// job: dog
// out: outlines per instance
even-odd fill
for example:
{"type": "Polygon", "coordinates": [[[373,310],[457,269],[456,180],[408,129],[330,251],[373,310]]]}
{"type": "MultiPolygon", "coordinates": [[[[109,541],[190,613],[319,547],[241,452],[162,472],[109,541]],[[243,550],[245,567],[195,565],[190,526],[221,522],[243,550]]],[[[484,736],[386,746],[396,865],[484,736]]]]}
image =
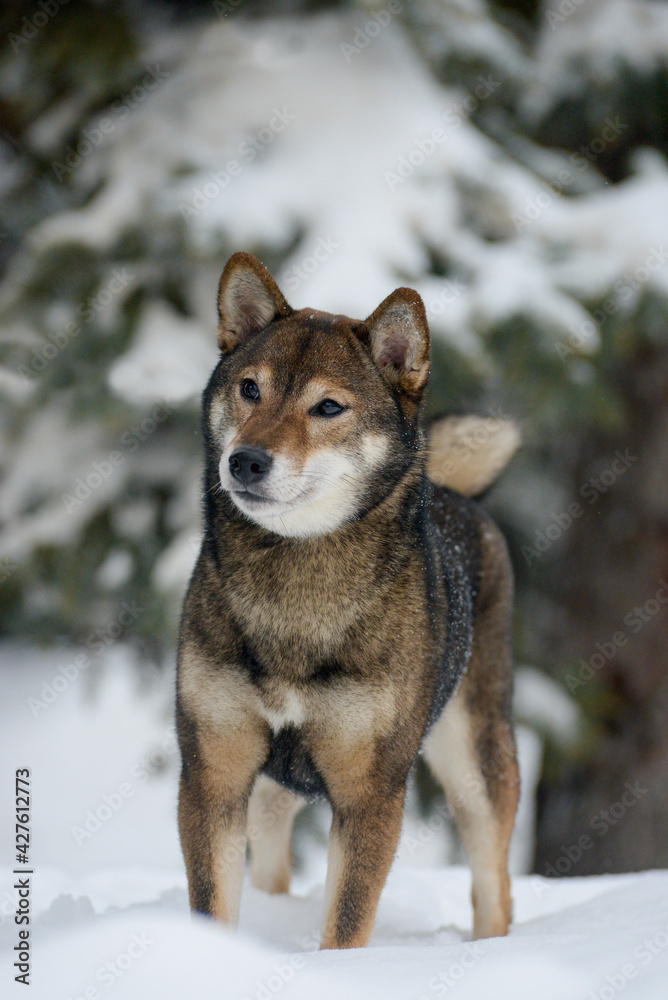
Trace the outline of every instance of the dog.
{"type": "Polygon", "coordinates": [[[218,292],[218,362],[203,395],[202,428],[205,450],[203,543],[184,602],[178,650],[177,728],[182,764],[177,815],[192,910],[232,924],[237,921],[247,842],[254,885],[273,894],[289,890],[291,829],[302,802],[325,796],[332,810],[321,949],[360,947],[368,942],[380,897],[400,836],[407,782],[420,752],[446,793],[472,869],[473,932],[476,938],[506,935],[511,917],[508,848],[518,800],[518,774],[511,714],[512,665],[510,631],[513,574],[501,532],[470,496],[487,488],[517,448],[518,432],[511,422],[469,417],[443,419],[426,428],[421,407],[429,372],[429,335],[424,305],[416,291],[399,287],[364,322],[311,309],[293,310],[258,259],[236,252],[225,265],[218,292]]]}

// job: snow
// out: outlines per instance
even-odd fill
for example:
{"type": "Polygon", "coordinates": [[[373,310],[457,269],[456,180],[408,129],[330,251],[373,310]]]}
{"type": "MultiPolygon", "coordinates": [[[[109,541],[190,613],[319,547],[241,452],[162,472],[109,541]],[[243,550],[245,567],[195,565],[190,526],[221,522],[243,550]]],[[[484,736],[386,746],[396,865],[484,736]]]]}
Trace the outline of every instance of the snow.
{"type": "MultiPolygon", "coordinates": [[[[114,891],[110,872],[105,885],[76,885],[77,898],[62,894],[35,922],[35,974],[31,995],[39,999],[84,996],[86,988],[95,987],[103,997],[112,984],[116,995],[131,998],[228,998],[270,1000],[275,994],[300,1000],[339,1000],[343,996],[373,1000],[419,1000],[452,994],[466,999],[493,996],[499,1000],[539,997],[548,1000],[593,996],[609,997],[610,983],[628,985],[625,995],[636,1000],[659,1000],[668,968],[665,897],[668,881],[666,873],[568,880],[544,891],[529,878],[515,880],[516,922],[509,938],[473,943],[467,939],[468,879],[462,868],[429,872],[393,871],[384,894],[370,947],[352,952],[316,952],[322,888],[304,889],[290,898],[268,896],[246,887],[240,929],[236,935],[205,920],[188,918],[184,890],[160,891],[161,879],[129,871],[114,891]]],[[[10,978],[10,968],[2,968],[3,983],[10,978]]],[[[163,885],[170,880],[170,872],[161,872],[163,885]]]]}
{"type": "Polygon", "coordinates": [[[129,351],[115,362],[109,373],[109,385],[119,396],[137,405],[153,403],[156,397],[177,404],[193,398],[198,400],[218,357],[215,339],[211,337],[207,339],[198,322],[180,317],[165,303],[157,301],[145,306],[133,345],[129,351]],[[179,360],[178,368],[174,364],[175,355],[179,360]]]}
{"type": "Polygon", "coordinates": [[[173,591],[181,597],[187,584],[194,567],[201,545],[201,536],[190,531],[186,531],[177,536],[164,551],[155,563],[152,573],[152,578],[154,585],[158,591],[173,591]]]}
{"type": "Polygon", "coordinates": [[[106,590],[117,590],[126,583],[131,577],[133,569],[133,559],[131,553],[123,549],[111,549],[104,561],[95,574],[95,581],[97,585],[106,590]]]}
{"type": "MultiPolygon", "coordinates": [[[[192,400],[214,355],[214,286],[226,254],[232,249],[269,247],[283,259],[278,276],[291,303],[365,316],[400,282],[412,284],[423,294],[433,332],[474,356],[481,354],[485,333],[515,316],[531,315],[544,330],[547,351],[555,338],[588,327],[586,304],[661,249],[667,222],[668,169],[659,153],[638,163],[636,176],[611,188],[581,159],[551,154],[553,188],[470,122],[459,91],[440,85],[417,56],[395,18],[347,63],[342,47],[350,43],[361,18],[345,13],[273,22],[214,21],[188,35],[188,43],[163,66],[164,77],[148,99],[116,126],[111,140],[90,154],[79,169],[81,177],[101,188],[84,208],[51,216],[31,234],[36,251],[77,240],[98,250],[113,247],[140,216],[151,226],[182,227],[187,248],[204,276],[189,304],[197,319],[184,320],[165,304],[150,303],[127,354],[118,359],[109,378],[113,390],[133,403],[160,395],[192,400]],[[428,274],[427,245],[443,251],[459,281],[451,295],[451,279],[428,274]],[[559,184],[558,162],[568,179],[559,184]]],[[[441,13],[431,6],[421,29],[445,16],[471,44],[508,61],[510,35],[484,20],[482,5],[469,2],[441,13]],[[487,38],[477,43],[475,27],[484,24],[487,38]]],[[[565,36],[586,39],[578,25],[587,3],[555,31],[545,30],[545,46],[560,46],[565,36]]],[[[647,282],[668,295],[668,270],[661,263],[647,282]]],[[[665,16],[653,9],[646,17],[661,38],[668,30],[665,16]]],[[[617,0],[614,18],[628,18],[628,3],[617,0]]],[[[492,94],[505,83],[492,74],[487,85],[492,94]]],[[[546,54],[536,65],[548,69],[556,55],[546,54]]],[[[581,340],[596,348],[599,339],[582,332],[581,340]]]]}
{"type": "Polygon", "coordinates": [[[526,52],[513,34],[489,16],[489,5],[483,0],[424,0],[407,13],[421,36],[422,43],[432,60],[437,60],[447,68],[448,62],[467,57],[474,63],[492,67],[493,71],[516,83],[526,78],[530,72],[526,52]]]}
{"type": "MultiPolygon", "coordinates": [[[[485,335],[510,319],[529,314],[551,356],[555,339],[576,331],[578,349],[594,354],[602,340],[588,310],[606,295],[604,314],[631,309],[647,288],[667,296],[668,168],[660,153],[641,150],[626,181],[609,186],[593,165],[517,137],[502,148],[461,110],[464,94],[438,83],[439,68],[452,56],[478,59],[510,90],[528,88],[523,112],[535,120],[592,85],[604,87],[620,61],[640,74],[667,61],[668,9],[647,0],[550,0],[543,9],[569,12],[553,31],[545,17],[535,62],[511,33],[489,19],[484,0],[436,0],[415,6],[404,29],[395,19],[347,62],[342,50],[368,15],[347,10],[274,21],[221,19],[169,34],[156,26],[145,64],[163,67],[159,84],[74,171],[82,208],[57,212],[32,230],[0,290],[7,317],[1,339],[40,351],[75,315],[75,304],[56,299],[40,318],[21,296],[49,252],[80,243],[97,255],[123,258],[125,238],[138,229],[155,235],[151,261],[133,270],[129,287],[96,310],[91,335],[115,334],[129,295],[141,292],[141,311],[130,342],[107,373],[111,392],[136,412],[159,399],[192,412],[215,360],[215,287],[227,253],[244,248],[267,259],[292,304],[366,315],[399,283],[421,291],[435,336],[445,338],[485,368],[485,335]],[[176,256],[185,288],[177,310],[158,280],[176,256]],[[437,72],[432,74],[414,50],[408,31],[417,33],[437,72]],[[447,275],[430,273],[429,248],[446,263],[447,275]]],[[[32,768],[34,982],[30,995],[38,1000],[107,996],[186,998],[352,997],[418,1000],[443,996],[572,1000],[663,997],[668,970],[668,872],[556,880],[529,875],[544,736],[566,746],[579,737],[578,708],[559,686],[531,668],[518,669],[515,699],[523,793],[510,855],[516,918],[508,939],[471,944],[470,880],[443,803],[423,817],[409,791],[404,828],[368,950],[317,954],[323,899],[328,809],[317,807],[313,825],[296,829],[294,895],[275,899],[245,886],[239,934],[189,916],[175,819],[178,758],[173,728],[173,676],[169,665],[140,682],[131,653],[103,628],[82,650],[0,646],[4,693],[0,742],[8,766],[32,768]]],[[[63,499],[120,445],[126,425],[79,423],[57,392],[28,421],[10,462],[3,458],[1,552],[25,560],[37,546],[72,546],[97,513],[108,508],[117,539],[97,568],[96,584],[110,591],[124,586],[133,565],[126,541],[152,535],[157,505],[128,484],[173,480],[179,485],[164,514],[168,540],[153,569],[154,590],[178,601],[198,551],[199,452],[189,440],[188,455],[152,442],[147,449],[123,448],[120,467],[69,510],[63,499]]],[[[13,979],[13,821],[6,792],[0,806],[0,955],[3,998],[13,979]]],[[[35,123],[27,139],[46,156],[81,114],[71,97],[35,123]]],[[[517,524],[556,502],[542,480],[529,479],[512,503],[517,524]]],[[[38,384],[4,369],[1,383],[17,402],[39,392],[38,384]]],[[[27,600],[46,609],[64,599],[52,587],[33,585],[27,600]]]]}
{"type": "Polygon", "coordinates": [[[635,159],[636,173],[624,183],[592,194],[576,206],[573,200],[561,199],[547,215],[537,220],[536,227],[543,237],[573,251],[566,263],[555,264],[554,270],[563,286],[576,295],[602,296],[619,278],[614,290],[622,292],[622,302],[629,302],[629,296],[623,297],[623,288],[636,292],[642,286],[650,284],[658,291],[668,295],[668,248],[666,240],[668,229],[668,174],[664,158],[648,149],[635,159]]]}
{"type": "Polygon", "coordinates": [[[666,64],[668,49],[668,14],[664,4],[648,0],[548,0],[544,5],[541,37],[537,55],[538,77],[534,90],[529,92],[526,105],[534,112],[543,112],[565,96],[572,97],[579,94],[585,87],[599,87],[611,83],[618,75],[621,64],[644,76],[666,64]]]}
{"type": "MultiPolygon", "coordinates": [[[[409,804],[398,856],[382,896],[370,947],[352,952],[317,952],[324,897],[326,808],[322,806],[314,832],[296,831],[297,868],[291,897],[270,897],[246,884],[238,933],[189,915],[175,820],[178,761],[172,721],[172,671],[156,671],[140,682],[128,647],[88,648],[83,652],[65,648],[56,653],[5,645],[0,648],[5,693],[0,742],[11,768],[29,766],[32,772],[33,968],[30,997],[43,1000],[105,997],[113,986],[115,996],[128,998],[270,1000],[276,995],[298,999],[358,997],[368,1000],[423,1000],[444,996],[555,1000],[592,996],[606,1000],[624,987],[626,997],[654,1000],[661,996],[668,970],[668,873],[559,879],[517,874],[513,880],[515,919],[509,938],[471,943],[470,877],[467,868],[446,865],[452,854],[452,833],[432,816],[420,820],[409,804]]],[[[24,995],[13,981],[14,909],[12,820],[8,793],[1,805],[0,958],[3,996],[24,995]]],[[[540,739],[528,728],[520,727],[521,768],[530,810],[540,765],[540,739]]],[[[532,699],[542,704],[556,693],[535,690],[532,699]]],[[[523,691],[527,670],[520,671],[517,688],[523,691]]]]}
{"type": "MultiPolygon", "coordinates": [[[[12,466],[7,470],[0,487],[0,497],[5,523],[0,531],[0,550],[8,557],[25,557],[31,546],[57,543],[66,544],[76,540],[89,514],[86,504],[75,505],[68,511],[62,499],[63,494],[73,492],[78,477],[91,471],[93,461],[108,458],[103,449],[102,432],[98,424],[75,425],[68,417],[57,400],[36,411],[29,422],[12,466]],[[37,498],[46,500],[39,508],[26,512],[26,495],[33,509],[37,498]]],[[[96,502],[101,505],[122,490],[125,481],[122,474],[102,481],[95,493],[96,502]]]]}
{"type": "MultiPolygon", "coordinates": [[[[524,316],[541,351],[555,363],[555,341],[594,357],[602,344],[599,328],[612,314],[631,315],[644,293],[668,296],[665,238],[668,228],[668,167],[659,152],[641,151],[627,180],[610,186],[590,162],[517,139],[517,157],[481,131],[462,105],[464,93],[442,85],[417,53],[409,32],[419,34],[425,47],[447,44],[490,60],[489,87],[527,87],[528,57],[510,33],[491,20],[481,0],[433,2],[407,17],[408,29],[395,18],[347,62],[341,47],[350,43],[367,13],[359,10],[280,19],[212,19],[175,34],[156,27],[146,66],[158,67],[156,87],[123,120],[107,108],[99,116],[113,119],[114,130],[73,169],[73,182],[82,192],[81,207],[58,211],[33,228],[0,286],[6,338],[40,353],[76,314],[75,304],[56,299],[41,317],[22,295],[51,253],[81,244],[105,264],[94,271],[105,292],[109,257],[132,277],[81,332],[85,339],[116,334],[130,295],[142,296],[131,338],[104,374],[119,413],[167,398],[192,418],[215,358],[215,290],[226,256],[235,249],[257,252],[273,270],[291,303],[364,317],[399,284],[410,284],[423,295],[434,339],[445,339],[491,382],[499,364],[487,352],[488,335],[524,316]],[[146,261],[126,260],[128,237],[141,230],[153,240],[146,261]],[[176,309],[161,279],[172,267],[183,297],[176,309]],[[445,262],[446,274],[432,273],[429,250],[445,262]]],[[[8,558],[30,559],[45,544],[69,545],[130,487],[144,491],[154,445],[131,457],[81,505],[67,511],[61,498],[118,444],[112,433],[76,425],[79,418],[56,395],[23,429],[20,444],[7,433],[0,501],[6,516],[0,550],[8,558]]],[[[633,19],[627,0],[595,5],[587,0],[554,31],[543,24],[544,53],[535,61],[533,92],[543,86],[556,101],[570,41],[588,52],[598,51],[581,26],[582,17],[602,34],[608,21],[621,26],[633,20],[638,52],[660,51],[667,31],[663,6],[639,2],[642,17],[633,19]]],[[[198,503],[168,538],[167,567],[175,588],[192,566],[187,537],[197,532],[198,503]]],[[[40,382],[0,372],[0,379],[17,400],[39,392],[40,382]]],[[[178,462],[163,475],[174,491],[196,478],[198,455],[192,454],[192,470],[181,476],[178,462]]],[[[569,356],[566,378],[587,380],[593,368],[569,356]]],[[[614,60],[613,31],[605,44],[599,51],[614,60]]],[[[67,345],[51,372],[69,362],[67,345]]],[[[36,124],[34,142],[49,130],[36,124]]]]}
{"type": "Polygon", "coordinates": [[[565,746],[572,746],[581,732],[581,721],[580,712],[576,702],[568,695],[563,687],[543,672],[528,666],[516,667],[515,676],[514,713],[516,718],[530,720],[533,725],[556,741],[565,746]]]}

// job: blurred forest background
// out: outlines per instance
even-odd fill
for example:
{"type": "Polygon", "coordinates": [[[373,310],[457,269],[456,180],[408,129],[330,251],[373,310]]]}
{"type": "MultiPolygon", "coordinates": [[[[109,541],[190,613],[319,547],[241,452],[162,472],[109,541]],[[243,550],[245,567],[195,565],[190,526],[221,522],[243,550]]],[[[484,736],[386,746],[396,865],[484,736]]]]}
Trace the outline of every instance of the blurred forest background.
{"type": "Polygon", "coordinates": [[[627,783],[640,791],[622,823],[613,809],[605,838],[593,839],[569,874],[631,870],[668,865],[668,223],[668,5],[650,0],[444,0],[319,3],[240,0],[190,3],[33,1],[4,4],[0,24],[0,468],[0,624],[5,640],[84,645],[93,653],[115,642],[133,643],[147,663],[172,662],[180,603],[198,547],[200,488],[199,395],[215,362],[215,288],[227,255],[242,248],[259,256],[279,280],[290,302],[365,317],[398,284],[413,285],[425,299],[434,340],[430,408],[513,416],[521,423],[525,445],[506,476],[485,501],[509,538],[517,578],[516,658],[531,669],[517,713],[541,735],[545,751],[538,800],[535,870],[541,873],[591,828],[591,819],[619,801],[627,783]]]}

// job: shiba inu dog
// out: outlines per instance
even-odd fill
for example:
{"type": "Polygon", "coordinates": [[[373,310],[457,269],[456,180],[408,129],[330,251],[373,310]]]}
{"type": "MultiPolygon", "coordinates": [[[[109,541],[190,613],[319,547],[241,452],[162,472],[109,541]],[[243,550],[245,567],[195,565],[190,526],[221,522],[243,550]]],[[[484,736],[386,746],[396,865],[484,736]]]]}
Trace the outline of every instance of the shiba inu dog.
{"type": "Polygon", "coordinates": [[[366,945],[400,833],[407,779],[421,752],[446,793],[471,864],[475,937],[505,935],[511,912],[507,856],[518,796],[518,777],[511,717],[511,572],[504,540],[487,515],[466,495],[484,490],[508,460],[519,442],[514,424],[474,418],[448,419],[424,428],[420,406],[429,372],[429,336],[424,306],[416,291],[399,287],[363,322],[310,309],[292,310],[265,268],[248,254],[236,253],[223,270],[218,297],[220,358],[204,393],[202,426],[205,446],[205,537],[184,604],[178,658],[177,726],[182,758],[178,823],[192,909],[232,923],[237,920],[247,841],[253,884],[269,892],[289,891],[291,823],[302,801],[325,795],[332,809],[322,949],[366,945]]]}

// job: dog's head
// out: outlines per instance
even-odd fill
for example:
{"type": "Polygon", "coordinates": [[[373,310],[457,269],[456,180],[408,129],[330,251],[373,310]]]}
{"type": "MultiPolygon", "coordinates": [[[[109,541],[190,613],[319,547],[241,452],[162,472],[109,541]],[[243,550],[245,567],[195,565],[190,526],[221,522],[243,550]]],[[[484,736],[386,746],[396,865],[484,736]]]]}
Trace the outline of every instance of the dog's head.
{"type": "Polygon", "coordinates": [[[420,454],[419,405],[429,373],[429,337],[424,306],[416,291],[398,288],[363,322],[310,309],[292,310],[265,268],[252,256],[239,252],[229,259],[221,278],[218,298],[220,359],[204,395],[204,425],[209,463],[217,465],[219,484],[246,518],[273,532],[292,537],[326,534],[359,516],[385,498],[420,454]]]}

